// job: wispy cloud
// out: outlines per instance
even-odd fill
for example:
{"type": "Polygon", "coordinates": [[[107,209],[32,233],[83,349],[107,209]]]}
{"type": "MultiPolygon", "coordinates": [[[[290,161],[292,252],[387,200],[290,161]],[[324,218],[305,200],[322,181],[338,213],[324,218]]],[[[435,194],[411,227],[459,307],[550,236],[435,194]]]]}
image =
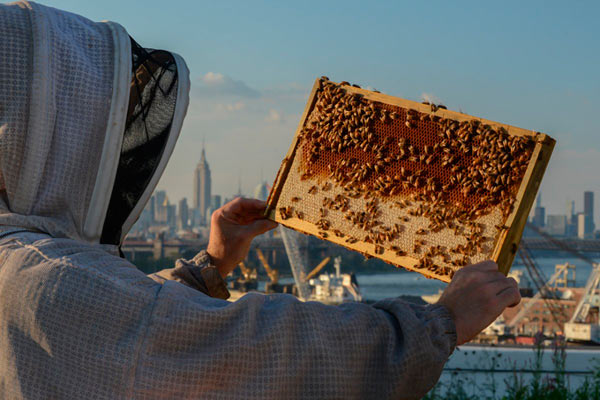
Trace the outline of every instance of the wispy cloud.
{"type": "Polygon", "coordinates": [[[213,72],[208,72],[193,83],[192,91],[195,96],[202,97],[209,97],[213,98],[223,96],[234,96],[248,98],[257,98],[261,96],[260,92],[252,88],[242,81],[233,79],[221,73],[213,72]]]}
{"type": "Polygon", "coordinates": [[[274,109],[270,109],[267,116],[265,117],[265,121],[267,122],[276,123],[280,123],[284,121],[284,114],[274,109]]]}
{"type": "Polygon", "coordinates": [[[246,103],[242,102],[236,102],[234,103],[226,103],[228,104],[221,103],[217,103],[216,108],[217,111],[233,112],[238,111],[244,110],[246,107],[246,103]]]}

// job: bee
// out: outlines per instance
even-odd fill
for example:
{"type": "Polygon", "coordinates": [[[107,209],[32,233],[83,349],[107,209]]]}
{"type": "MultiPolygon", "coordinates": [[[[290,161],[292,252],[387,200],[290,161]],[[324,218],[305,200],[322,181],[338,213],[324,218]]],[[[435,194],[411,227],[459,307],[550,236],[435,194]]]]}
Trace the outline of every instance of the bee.
{"type": "Polygon", "coordinates": [[[292,208],[290,207],[280,207],[279,210],[280,216],[284,221],[292,216],[292,208]]]}

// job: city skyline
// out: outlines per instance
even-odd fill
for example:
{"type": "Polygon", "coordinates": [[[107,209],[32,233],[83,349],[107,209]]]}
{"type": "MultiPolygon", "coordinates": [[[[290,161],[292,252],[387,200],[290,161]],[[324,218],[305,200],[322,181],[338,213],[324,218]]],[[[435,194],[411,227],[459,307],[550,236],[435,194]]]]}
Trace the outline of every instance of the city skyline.
{"type": "MultiPolygon", "coordinates": [[[[594,207],[595,199],[594,191],[583,191],[582,196],[582,207],[578,210],[575,200],[568,200],[564,213],[551,214],[546,212],[546,208],[542,200],[542,192],[538,193],[535,203],[530,212],[530,222],[541,228],[546,227],[548,233],[560,236],[578,236],[582,238],[591,238],[596,230],[594,207]]],[[[221,195],[209,195],[210,200],[207,206],[197,205],[200,194],[199,187],[210,194],[212,190],[209,165],[206,158],[205,148],[203,146],[200,160],[195,170],[194,179],[194,196],[198,197],[194,199],[194,208],[198,209],[201,220],[208,224],[208,219],[204,213],[213,211],[221,205],[221,195]],[[202,180],[202,186],[199,185],[202,180]]],[[[259,182],[249,194],[242,193],[240,179],[238,179],[238,192],[226,201],[241,195],[245,195],[262,200],[267,200],[270,185],[261,176],[259,182]]],[[[155,193],[168,199],[165,189],[157,189],[155,193]]],[[[186,204],[187,197],[183,197],[179,202],[180,206],[177,213],[179,222],[179,211],[182,203],[186,204]]],[[[187,216],[187,204],[184,212],[187,216]]]]}
{"type": "MultiPolygon", "coordinates": [[[[600,190],[600,152],[599,129],[595,119],[597,98],[600,91],[600,53],[593,51],[600,36],[600,26],[595,19],[600,9],[600,2],[567,3],[550,1],[514,2],[427,2],[423,3],[343,1],[286,3],[252,2],[181,2],[178,7],[167,7],[164,2],[150,0],[143,2],[52,0],[43,3],[77,12],[95,20],[109,19],[121,23],[142,46],[170,49],[182,55],[190,67],[192,84],[191,101],[180,139],[158,188],[167,190],[174,203],[184,197],[192,199],[193,172],[204,137],[211,162],[213,192],[229,197],[236,193],[240,175],[244,194],[249,195],[261,179],[271,184],[293,137],[314,79],[325,74],[335,81],[346,80],[390,94],[417,101],[427,98],[444,103],[448,108],[484,118],[546,133],[557,139],[557,145],[540,189],[547,215],[567,214],[566,203],[575,199],[577,212],[583,209],[582,192],[600,190]]],[[[595,198],[595,210],[600,208],[598,194],[595,198]]]]}

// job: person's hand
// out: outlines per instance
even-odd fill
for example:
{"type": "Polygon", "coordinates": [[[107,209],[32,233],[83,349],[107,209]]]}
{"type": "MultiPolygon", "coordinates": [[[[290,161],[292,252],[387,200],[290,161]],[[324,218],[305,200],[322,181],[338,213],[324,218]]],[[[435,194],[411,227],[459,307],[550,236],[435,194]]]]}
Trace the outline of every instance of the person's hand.
{"type": "Polygon", "coordinates": [[[499,271],[496,263],[492,261],[485,261],[465,267],[457,271],[450,283],[439,299],[438,303],[448,308],[454,319],[457,333],[457,346],[471,340],[497,318],[506,307],[516,306],[521,300],[517,282],[512,278],[507,278],[499,271]]]}
{"type": "Polygon", "coordinates": [[[242,198],[237,198],[214,211],[211,218],[210,236],[207,251],[222,277],[225,278],[247,255],[253,238],[276,227],[277,223],[267,219],[263,215],[266,205],[264,201],[242,198]]]}

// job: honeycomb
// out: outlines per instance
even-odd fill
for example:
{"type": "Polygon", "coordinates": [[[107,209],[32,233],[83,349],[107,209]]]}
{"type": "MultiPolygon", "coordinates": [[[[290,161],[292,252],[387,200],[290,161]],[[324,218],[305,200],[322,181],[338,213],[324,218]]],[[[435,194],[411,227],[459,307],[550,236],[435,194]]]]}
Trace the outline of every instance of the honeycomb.
{"type": "Polygon", "coordinates": [[[310,233],[396,265],[420,272],[428,277],[449,281],[460,267],[491,258],[512,213],[536,144],[535,135],[513,135],[503,126],[493,125],[457,113],[445,112],[445,107],[432,104],[422,104],[416,107],[409,102],[363,90],[344,82],[338,84],[323,78],[317,82],[317,86],[289,157],[285,159],[269,198],[269,207],[275,220],[294,229],[310,233]]]}

